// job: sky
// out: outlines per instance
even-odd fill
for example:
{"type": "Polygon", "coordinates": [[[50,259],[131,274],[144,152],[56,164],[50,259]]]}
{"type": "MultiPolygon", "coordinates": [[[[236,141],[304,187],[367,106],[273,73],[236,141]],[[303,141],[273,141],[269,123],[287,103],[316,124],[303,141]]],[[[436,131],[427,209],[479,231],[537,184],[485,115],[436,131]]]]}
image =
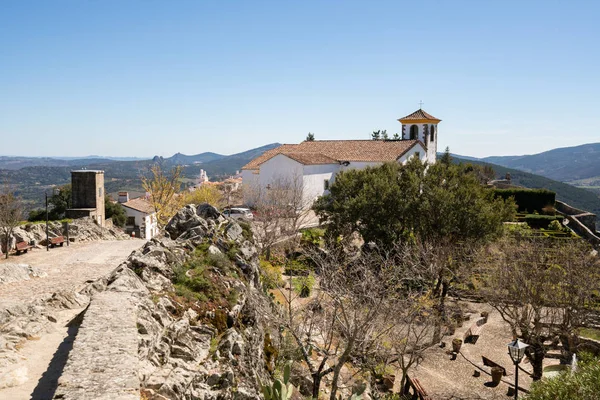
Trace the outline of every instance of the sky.
{"type": "Polygon", "coordinates": [[[453,153],[477,157],[536,153],[554,148],[600,141],[600,23],[600,1],[482,1],[478,0],[362,1],[183,1],[4,0],[0,2],[0,155],[45,156],[169,156],[175,153],[194,154],[210,151],[229,155],[273,142],[298,143],[311,131],[317,139],[368,139],[373,130],[386,129],[390,135],[402,129],[397,119],[416,111],[423,100],[423,109],[443,121],[439,125],[439,152],[448,146],[453,153]]]}

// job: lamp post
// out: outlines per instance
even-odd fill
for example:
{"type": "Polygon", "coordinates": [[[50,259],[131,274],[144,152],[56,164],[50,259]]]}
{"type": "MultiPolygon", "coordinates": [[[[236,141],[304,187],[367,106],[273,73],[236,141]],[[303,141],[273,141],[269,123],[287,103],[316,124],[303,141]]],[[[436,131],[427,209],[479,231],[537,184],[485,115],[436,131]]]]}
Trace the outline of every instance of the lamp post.
{"type": "Polygon", "coordinates": [[[516,400],[518,397],[518,365],[522,360],[525,354],[525,349],[529,346],[522,342],[517,338],[512,342],[508,344],[509,354],[515,365],[515,390],[514,399],[516,400]]]}

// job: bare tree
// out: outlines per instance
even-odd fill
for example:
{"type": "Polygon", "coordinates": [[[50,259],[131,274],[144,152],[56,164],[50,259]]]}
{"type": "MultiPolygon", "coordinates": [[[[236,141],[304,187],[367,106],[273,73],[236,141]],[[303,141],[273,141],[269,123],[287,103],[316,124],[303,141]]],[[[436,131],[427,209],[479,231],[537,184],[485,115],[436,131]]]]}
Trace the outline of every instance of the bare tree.
{"type": "Polygon", "coordinates": [[[483,274],[486,278],[486,287],[483,292],[488,301],[511,327],[514,335],[521,338],[529,345],[526,354],[533,367],[533,380],[541,379],[545,352],[544,341],[559,337],[567,356],[577,349],[578,329],[587,325],[594,306],[594,293],[600,285],[600,261],[589,245],[582,240],[567,240],[518,238],[504,240],[497,248],[492,248],[488,253],[483,274]]]}
{"type": "Polygon", "coordinates": [[[373,368],[370,361],[375,359],[398,363],[405,372],[418,361],[423,350],[431,343],[431,325],[428,321],[433,315],[431,308],[427,312],[424,297],[407,289],[410,278],[406,274],[414,268],[407,268],[403,255],[373,251],[352,256],[342,251],[330,249],[323,251],[316,250],[309,255],[317,266],[319,285],[309,303],[297,302],[290,287],[286,286],[286,309],[285,326],[296,342],[312,377],[314,398],[318,398],[322,377],[332,373],[331,399],[335,399],[341,383],[341,370],[350,360],[357,371],[373,368]],[[398,334],[407,334],[408,341],[399,340],[398,334]],[[392,342],[394,349],[388,347],[392,342]]]}
{"type": "Polygon", "coordinates": [[[2,192],[0,192],[0,231],[2,234],[6,251],[6,259],[9,256],[10,246],[14,230],[22,220],[24,211],[21,199],[17,197],[8,183],[5,183],[2,188],[2,192]]]}
{"type": "Polygon", "coordinates": [[[276,177],[267,186],[255,185],[249,185],[244,188],[247,201],[256,211],[253,227],[262,254],[269,260],[272,246],[281,240],[294,238],[307,219],[310,212],[310,205],[305,195],[305,189],[302,176],[297,175],[292,177],[276,177]]]}

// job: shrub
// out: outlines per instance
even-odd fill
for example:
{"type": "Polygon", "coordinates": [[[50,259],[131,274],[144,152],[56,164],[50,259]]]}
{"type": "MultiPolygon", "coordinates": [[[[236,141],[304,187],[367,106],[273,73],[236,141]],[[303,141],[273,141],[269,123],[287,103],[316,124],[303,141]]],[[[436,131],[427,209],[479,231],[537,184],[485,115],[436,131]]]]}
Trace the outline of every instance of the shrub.
{"type": "Polygon", "coordinates": [[[292,280],[292,285],[295,292],[299,294],[299,296],[305,298],[310,296],[315,282],[315,277],[311,274],[305,276],[294,277],[292,280]]]}
{"type": "Polygon", "coordinates": [[[264,289],[273,289],[284,286],[284,282],[282,278],[281,268],[273,265],[267,261],[261,259],[260,264],[261,277],[264,289]]]}
{"type": "Polygon", "coordinates": [[[557,218],[556,216],[542,215],[533,214],[529,214],[525,216],[525,221],[531,228],[538,229],[546,229],[553,220],[554,222],[557,218]]]}
{"type": "Polygon", "coordinates": [[[600,392],[600,360],[585,353],[581,353],[577,371],[573,372],[567,371],[562,373],[558,376],[550,379],[545,379],[533,383],[527,399],[532,400],[565,400],[569,399],[590,400],[597,399],[600,392]]]}
{"type": "Polygon", "coordinates": [[[320,228],[309,228],[302,231],[301,244],[305,246],[320,246],[324,237],[325,230],[320,228]]]}
{"type": "Polygon", "coordinates": [[[548,226],[548,229],[555,231],[562,231],[563,229],[563,227],[561,223],[557,220],[554,220],[550,222],[548,226]]]}

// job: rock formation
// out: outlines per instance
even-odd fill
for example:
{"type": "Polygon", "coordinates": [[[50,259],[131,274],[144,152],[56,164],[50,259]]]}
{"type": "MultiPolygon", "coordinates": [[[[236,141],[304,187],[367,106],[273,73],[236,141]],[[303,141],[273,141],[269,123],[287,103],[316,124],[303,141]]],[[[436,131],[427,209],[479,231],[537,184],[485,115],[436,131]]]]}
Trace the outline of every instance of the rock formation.
{"type": "Polygon", "coordinates": [[[92,299],[59,383],[55,399],[77,399],[84,392],[98,398],[133,399],[136,384],[140,387],[143,398],[150,400],[171,399],[260,399],[260,382],[268,380],[264,364],[265,331],[268,327],[265,315],[272,307],[259,285],[258,255],[250,234],[234,221],[225,218],[214,208],[205,204],[197,207],[190,205],[181,209],[166,226],[167,236],[150,240],[144,247],[134,253],[108,277],[89,285],[82,294],[91,295],[92,299]],[[137,357],[131,357],[123,341],[133,331],[137,337],[137,357]],[[105,332],[114,330],[124,336],[114,340],[119,350],[115,352],[105,332]],[[131,375],[132,370],[138,371],[137,378],[131,375]],[[118,310],[113,309],[115,304],[123,304],[118,310]],[[91,320],[105,320],[96,324],[91,320]]]}

